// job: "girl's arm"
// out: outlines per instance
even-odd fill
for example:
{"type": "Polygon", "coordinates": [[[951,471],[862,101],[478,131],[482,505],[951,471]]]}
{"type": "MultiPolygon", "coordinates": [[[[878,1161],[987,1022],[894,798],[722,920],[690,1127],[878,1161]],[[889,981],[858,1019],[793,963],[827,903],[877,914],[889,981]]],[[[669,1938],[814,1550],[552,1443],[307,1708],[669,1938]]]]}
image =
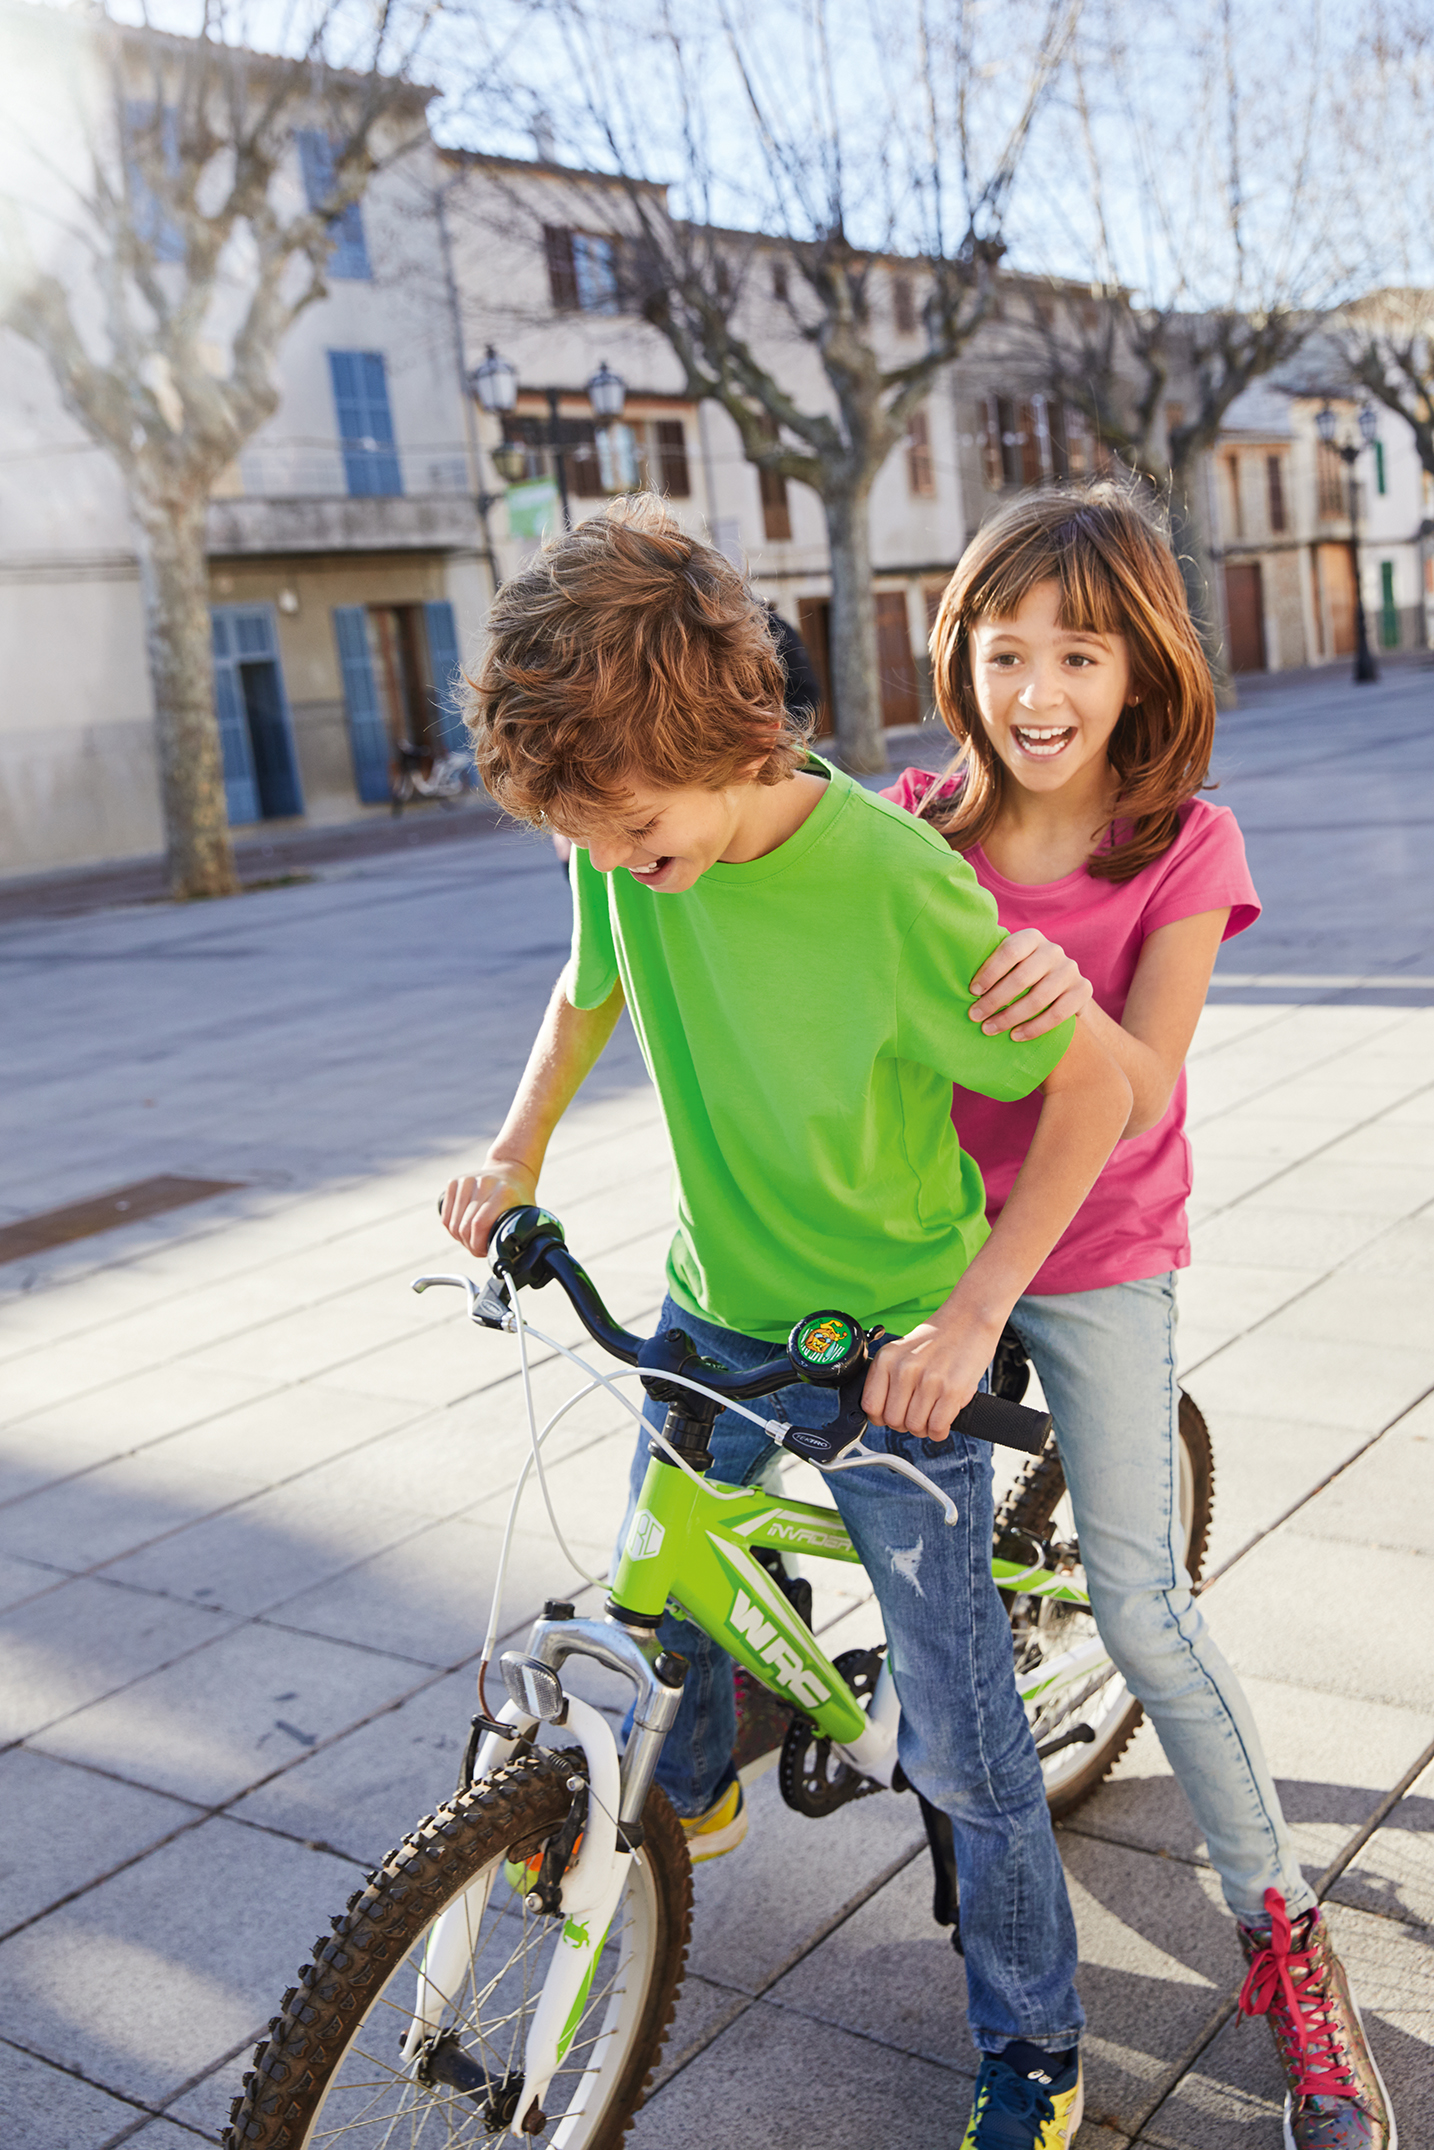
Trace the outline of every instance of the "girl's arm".
{"type": "Polygon", "coordinates": [[[1063,1058],[1042,1085],[1041,1114],[1017,1179],[990,1235],[942,1307],[906,1337],[883,1348],[871,1366],[863,1392],[863,1408],[875,1423],[931,1439],[944,1440],[956,1415],[976,1392],[1012,1308],[1082,1205],[1118,1139],[1129,1108],[1132,1087],[1090,1031],[1088,1010],[1078,1023],[1063,1058]]]}
{"type": "MultiPolygon", "coordinates": [[[[1199,913],[1157,929],[1144,942],[1121,1021],[1117,1023],[1091,1001],[1081,1007],[1081,1021],[1126,1075],[1134,1098],[1123,1140],[1145,1133],[1162,1119],[1181,1070],[1204,1002],[1230,909],[1199,913]]],[[[1064,1019],[1069,1010],[1071,961],[1057,945],[1029,929],[1013,935],[987,960],[971,984],[978,997],[968,1012],[990,1036],[1009,1030],[1017,1041],[1038,1037],[1064,1019]]]]}

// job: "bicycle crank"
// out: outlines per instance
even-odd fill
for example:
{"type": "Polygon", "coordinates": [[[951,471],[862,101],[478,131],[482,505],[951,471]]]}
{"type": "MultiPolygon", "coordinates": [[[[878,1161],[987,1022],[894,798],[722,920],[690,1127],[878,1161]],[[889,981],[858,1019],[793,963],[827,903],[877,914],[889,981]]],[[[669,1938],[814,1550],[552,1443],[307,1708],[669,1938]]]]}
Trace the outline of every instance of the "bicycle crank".
{"type": "MultiPolygon", "coordinates": [[[[794,1716],[783,1743],[778,1768],[778,1780],[783,1799],[794,1810],[813,1818],[822,1818],[850,1802],[884,1789],[877,1781],[860,1773],[835,1754],[833,1741],[819,1734],[807,1718],[794,1716]]],[[[853,1649],[840,1654],[832,1662],[859,1700],[869,1704],[876,1685],[885,1653],[884,1645],[867,1650],[853,1649]]]]}

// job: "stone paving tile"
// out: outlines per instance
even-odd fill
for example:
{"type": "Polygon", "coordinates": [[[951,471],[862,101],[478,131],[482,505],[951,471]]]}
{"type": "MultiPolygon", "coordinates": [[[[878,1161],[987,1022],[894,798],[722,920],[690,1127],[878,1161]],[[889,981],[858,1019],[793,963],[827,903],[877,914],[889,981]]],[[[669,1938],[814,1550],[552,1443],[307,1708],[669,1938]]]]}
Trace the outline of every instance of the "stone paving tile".
{"type": "MultiPolygon", "coordinates": [[[[1434,2141],[1434,2076],[1429,2067],[1429,2049],[1434,2040],[1434,1956],[1427,1933],[1416,1934],[1403,1924],[1334,1905],[1330,1912],[1332,1931],[1362,2013],[1369,2042],[1395,2108],[1402,2143],[1413,2148],[1434,2141]]],[[[1276,2140],[1284,2091],[1273,2042],[1264,2023],[1236,2018],[1227,2023],[1193,2069],[1161,2107],[1138,2140],[1154,2150],[1259,2150],[1276,2140]]]]}
{"type": "Polygon", "coordinates": [[[408,1660],[250,1624],[224,1635],[210,1646],[69,1717],[33,1739],[38,1750],[124,1776],[127,1780],[207,1805],[230,1799],[320,1741],[416,1687],[423,1673],[408,1660]]]}
{"type": "Polygon", "coordinates": [[[1311,1424],[1334,1425],[1374,1434],[1434,1382],[1434,1352],[1326,1335],[1322,1338],[1281,1333],[1282,1315],[1275,1315],[1255,1332],[1236,1340],[1200,1367],[1201,1404],[1208,1418],[1225,1409],[1252,1416],[1266,1411],[1282,1419],[1305,1417],[1311,1424]]]}
{"type": "Polygon", "coordinates": [[[1373,1275],[1350,1264],[1273,1312],[1268,1327],[1273,1334],[1383,1345],[1430,1354],[1434,1349],[1434,1313],[1426,1280],[1414,1275],[1373,1275]]]}
{"type": "MultiPolygon", "coordinates": [[[[268,1617],[277,1629],[360,1643],[436,1666],[451,1665],[480,1648],[486,1626],[501,1537],[498,1527],[457,1518],[430,1527],[323,1584],[273,1604],[268,1617]]],[[[504,1631],[536,1619],[546,1597],[569,1597],[582,1580],[545,1530],[516,1533],[503,1610],[504,1631]]],[[[584,1537],[570,1542],[577,1557],[587,1559],[594,1574],[603,1571],[610,1542],[593,1544],[584,1537]]]]}
{"type": "Polygon", "coordinates": [[[62,1561],[79,1573],[94,1568],[244,1500],[263,1490],[264,1480],[257,1472],[241,1472],[242,1451],[235,1452],[224,1470],[146,1453],[123,1457],[36,1493],[0,1512],[0,1549],[22,1557],[62,1561]]]}
{"type": "Polygon", "coordinates": [[[1306,1272],[1312,1267],[1324,1272],[1368,1247],[1392,1227],[1389,1216],[1359,1209],[1314,1214],[1278,1204],[1278,1189],[1202,1220],[1190,1230],[1195,1263],[1223,1263],[1306,1272]]]}
{"type": "Polygon", "coordinates": [[[1434,1669],[1427,1647],[1429,1587],[1428,1563],[1417,1555],[1315,1538],[1300,1528],[1306,1511],[1261,1544],[1212,1588],[1209,1610],[1227,1655],[1241,1677],[1258,1675],[1305,1687],[1313,1694],[1371,1700],[1434,1714],[1434,1669]],[[1353,1606],[1379,1608],[1376,1646],[1364,1623],[1347,1617],[1353,1606]]]}
{"type": "Polygon", "coordinates": [[[40,1915],[65,1896],[84,1888],[198,1817],[196,1808],[17,1747],[0,1756],[0,1806],[5,1814],[4,1849],[0,1859],[0,1934],[40,1915]]]}
{"type": "MultiPolygon", "coordinates": [[[[1304,1687],[1246,1675],[1242,1680],[1305,1874],[1312,1884],[1326,1870],[1434,1736],[1434,1719],[1415,1711],[1348,1696],[1331,1712],[1327,1698],[1304,1687]]],[[[1153,1727],[1146,1719],[1112,1774],[1064,1826],[1067,1834],[1092,1837],[1180,1860],[1205,1860],[1206,1850],[1193,1814],[1166,1761],[1153,1727]]]]}
{"type": "Polygon", "coordinates": [[[1399,1920],[1423,1928],[1426,1943],[1434,1931],[1434,1766],[1429,1766],[1395,1807],[1330,1890],[1330,1901],[1399,1920]]]}
{"type": "Polygon", "coordinates": [[[51,1564],[0,1554],[0,1613],[16,1606],[43,1592],[53,1589],[67,1578],[51,1564]]]}
{"type": "Polygon", "coordinates": [[[759,2002],[653,2097],[638,2115],[628,2139],[630,2150],[674,2150],[675,2145],[702,2145],[702,2150],[789,2150],[795,2141],[822,2145],[824,2150],[862,2150],[892,2140],[896,2114],[903,2140],[935,2143],[958,2140],[970,2102],[973,2079],[759,2002]]]}
{"type": "Polygon", "coordinates": [[[256,1495],[226,1513],[203,1520],[143,1550],[109,1563],[102,1571],[105,1579],[136,1589],[214,1606],[235,1614],[253,1614],[285,1602],[301,1592],[427,1526],[430,1518],[405,1510],[396,1502],[379,1505],[332,1482],[325,1471],[256,1495]]]}
{"type": "Polygon", "coordinates": [[[99,2150],[116,2134],[131,2127],[142,2115],[135,2105],[113,2097],[84,2080],[10,2044],[0,2042],[0,2118],[3,2122],[5,2150],[99,2150]]]}
{"type": "Polygon", "coordinates": [[[0,1957],[0,2012],[11,2036],[62,2065],[79,2068],[120,2092],[156,2104],[260,2030],[313,1940],[361,1877],[346,1861],[215,1817],[10,1939],[0,1957]]]}
{"type": "Polygon", "coordinates": [[[1405,1417],[1349,1467],[1323,1494],[1300,1511],[1295,1526],[1303,1537],[1343,1540],[1427,1554],[1434,1553],[1434,1401],[1432,1397],[1405,1417]]]}
{"type": "Polygon", "coordinates": [[[1232,1409],[1218,1399],[1220,1384],[1205,1382],[1205,1365],[1182,1371],[1182,1384],[1207,1414],[1216,1463],[1214,1513],[1204,1571],[1209,1574],[1263,1531],[1272,1527],[1307,1491],[1361,1449],[1371,1436],[1359,1427],[1276,1417],[1232,1409]]]}
{"type": "Polygon", "coordinates": [[[225,1412],[251,1402],[276,1384],[237,1373],[221,1374],[181,1365],[148,1370],[108,1386],[102,1404],[76,1398],[29,1416],[5,1429],[4,1494],[24,1492],[157,1440],[168,1433],[215,1420],[225,1412]]]}
{"type": "Polygon", "coordinates": [[[1287,1269],[1273,1271],[1249,1265],[1198,1260],[1179,1275],[1177,1297],[1179,1317],[1178,1334],[1182,1342],[1187,1326],[1223,1332],[1222,1341],[1241,1335],[1319,1281],[1322,1271],[1287,1269]]]}
{"type": "Polygon", "coordinates": [[[166,1464],[173,1457],[181,1471],[189,1466],[221,1470],[236,1459],[266,1483],[284,1480],[414,1422],[415,1406],[400,1399],[382,1398],[319,1381],[306,1381],[270,1393],[211,1422],[168,1437],[148,1452],[166,1464]]]}
{"type": "Polygon", "coordinates": [[[216,1614],[115,1588],[92,1579],[76,1579],[11,1611],[0,1620],[0,1742],[24,1738],[66,1719],[223,1635],[228,1624],[216,1614]]]}

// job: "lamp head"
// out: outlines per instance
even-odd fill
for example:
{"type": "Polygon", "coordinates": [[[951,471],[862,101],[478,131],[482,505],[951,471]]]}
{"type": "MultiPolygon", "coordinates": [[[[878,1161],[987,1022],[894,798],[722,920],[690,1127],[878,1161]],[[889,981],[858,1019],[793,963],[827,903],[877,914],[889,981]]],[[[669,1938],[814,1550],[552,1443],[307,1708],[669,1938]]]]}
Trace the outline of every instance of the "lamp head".
{"type": "Polygon", "coordinates": [[[601,420],[610,421],[620,417],[625,404],[626,384],[622,377],[604,363],[600,362],[598,369],[586,384],[588,397],[595,413],[601,420]]]}
{"type": "Polygon", "coordinates": [[[524,477],[527,469],[528,454],[524,443],[516,440],[505,440],[492,451],[492,460],[501,478],[508,484],[516,483],[524,477]]]}
{"type": "Polygon", "coordinates": [[[1371,444],[1376,438],[1378,426],[1378,415],[1371,400],[1366,399],[1359,411],[1359,423],[1361,434],[1366,445],[1371,444]]]}
{"type": "Polygon", "coordinates": [[[1337,428],[1337,416],[1331,404],[1327,400],[1316,416],[1315,423],[1320,440],[1326,445],[1333,445],[1337,428]]]}
{"type": "Polygon", "coordinates": [[[469,374],[469,386],[483,409],[490,414],[501,414],[512,411],[516,402],[518,383],[517,369],[497,352],[490,343],[483,361],[469,374]]]}

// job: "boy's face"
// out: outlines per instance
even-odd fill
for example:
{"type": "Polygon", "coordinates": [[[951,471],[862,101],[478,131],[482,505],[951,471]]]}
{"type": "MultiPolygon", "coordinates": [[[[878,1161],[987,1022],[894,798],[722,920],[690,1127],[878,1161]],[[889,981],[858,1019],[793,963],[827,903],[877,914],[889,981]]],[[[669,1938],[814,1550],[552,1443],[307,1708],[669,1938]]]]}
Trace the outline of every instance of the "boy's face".
{"type": "Polygon", "coordinates": [[[660,790],[633,779],[619,808],[604,819],[569,823],[565,816],[554,821],[561,832],[587,848],[593,865],[603,874],[625,868],[641,885],[660,893],[675,894],[689,890],[713,864],[723,860],[738,862],[753,855],[747,847],[747,832],[754,808],[762,805],[761,788],[740,776],[720,792],[694,787],[660,790]]]}

